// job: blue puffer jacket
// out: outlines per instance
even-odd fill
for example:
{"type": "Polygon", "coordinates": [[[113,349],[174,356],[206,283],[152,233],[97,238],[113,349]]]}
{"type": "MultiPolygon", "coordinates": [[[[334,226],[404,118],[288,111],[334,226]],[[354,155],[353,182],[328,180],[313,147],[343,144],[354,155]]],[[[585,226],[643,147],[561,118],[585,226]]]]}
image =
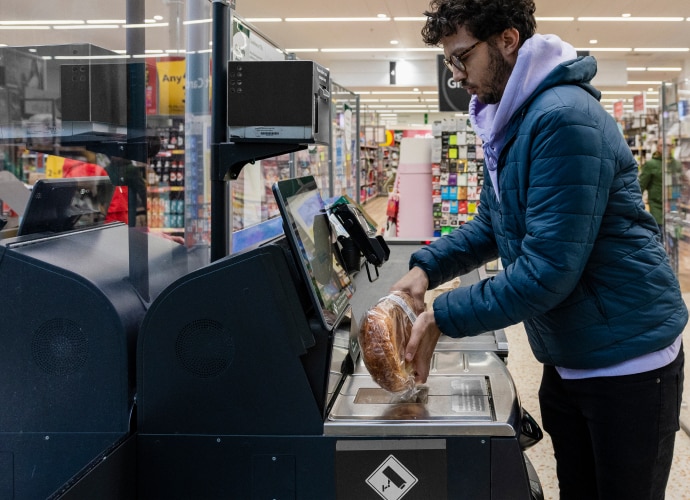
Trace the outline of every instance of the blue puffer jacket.
{"type": "Polygon", "coordinates": [[[428,273],[431,288],[500,256],[505,271],[469,287],[461,287],[438,297],[432,306],[441,332],[454,337],[473,335],[523,322],[534,354],[542,363],[571,368],[595,368],[608,366],[669,346],[682,331],[689,317],[678,284],[659,239],[656,222],[645,210],[637,178],[637,165],[615,122],[598,102],[599,92],[588,83],[596,72],[596,62],[589,56],[558,65],[510,120],[507,143],[498,161],[500,204],[486,172],[480,207],[475,219],[412,255],[410,266],[419,266],[428,273]]]}

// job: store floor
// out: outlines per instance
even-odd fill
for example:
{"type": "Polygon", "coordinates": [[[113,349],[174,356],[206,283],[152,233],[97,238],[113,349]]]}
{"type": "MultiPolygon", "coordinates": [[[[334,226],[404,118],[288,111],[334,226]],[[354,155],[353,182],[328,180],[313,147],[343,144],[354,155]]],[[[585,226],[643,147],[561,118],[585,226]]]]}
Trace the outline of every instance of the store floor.
{"type": "MultiPolygon", "coordinates": [[[[524,328],[521,324],[505,329],[509,344],[508,368],[514,380],[523,405],[537,421],[541,423],[537,392],[541,376],[541,364],[536,361],[528,345],[524,328]]],[[[682,429],[677,435],[672,469],[667,489],[666,500],[690,500],[690,363],[686,363],[686,380],[681,413],[682,429]]],[[[546,433],[542,441],[526,452],[536,469],[543,487],[546,500],[558,500],[558,489],[553,452],[549,437],[546,433]]],[[[387,201],[385,197],[380,197],[367,202],[364,206],[365,211],[383,227],[386,220],[385,210],[387,201]]],[[[684,334],[686,346],[690,346],[690,324],[684,334]]],[[[690,308],[690,291],[684,294],[685,301],[690,308]]],[[[686,348],[686,354],[690,359],[690,348],[686,348]]]]}

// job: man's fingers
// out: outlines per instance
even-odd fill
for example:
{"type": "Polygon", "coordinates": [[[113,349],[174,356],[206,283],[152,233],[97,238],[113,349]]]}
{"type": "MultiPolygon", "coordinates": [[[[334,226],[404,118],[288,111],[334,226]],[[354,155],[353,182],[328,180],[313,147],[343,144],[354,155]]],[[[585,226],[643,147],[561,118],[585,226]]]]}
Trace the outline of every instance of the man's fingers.
{"type": "Polygon", "coordinates": [[[419,346],[420,338],[421,338],[418,332],[413,326],[406,348],[405,354],[405,358],[407,362],[411,362],[414,358],[417,352],[419,346]]]}

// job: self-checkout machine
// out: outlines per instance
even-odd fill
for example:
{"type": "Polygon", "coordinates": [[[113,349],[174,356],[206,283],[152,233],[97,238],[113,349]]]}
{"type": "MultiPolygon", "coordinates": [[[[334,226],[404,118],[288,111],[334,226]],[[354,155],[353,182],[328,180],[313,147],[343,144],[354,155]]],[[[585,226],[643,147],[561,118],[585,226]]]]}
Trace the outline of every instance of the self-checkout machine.
{"type": "MultiPolygon", "coordinates": [[[[138,413],[137,457],[140,498],[282,498],[307,499],[540,498],[538,479],[530,472],[523,450],[526,441],[520,404],[505,363],[496,352],[451,350],[437,354],[429,381],[414,401],[398,401],[377,386],[362,366],[356,339],[357,323],[351,304],[370,279],[361,268],[351,272],[337,254],[339,233],[312,177],[277,182],[273,190],[280,207],[284,232],[237,253],[226,255],[223,214],[212,210],[223,226],[211,234],[217,245],[212,263],[173,282],[150,306],[140,330],[137,365],[138,413]]],[[[225,192],[224,183],[234,178],[246,163],[306,147],[304,143],[329,141],[320,135],[327,123],[321,112],[328,109],[328,71],[309,61],[261,62],[232,62],[214,73],[214,92],[228,92],[214,97],[212,174],[217,184],[214,195],[225,192]],[[280,115],[281,106],[302,94],[308,95],[308,138],[269,123],[235,123],[231,108],[247,96],[270,101],[270,116],[280,115]],[[276,99],[271,81],[303,82],[290,92],[283,88],[276,99]],[[295,79],[281,77],[291,71],[300,73],[295,79]]],[[[368,251],[365,242],[382,242],[366,235],[367,225],[351,225],[347,235],[366,233],[360,264],[366,260],[373,275],[384,274],[387,255],[368,251]]],[[[224,60],[224,2],[214,2],[214,61],[224,60]]]]}
{"type": "MultiPolygon", "coordinates": [[[[74,491],[74,498],[132,498],[136,493],[133,436],[136,430],[135,405],[135,348],[139,326],[149,305],[172,281],[208,263],[208,251],[196,252],[172,241],[121,223],[105,223],[105,208],[114,188],[111,177],[50,178],[35,183],[18,227],[0,241],[0,293],[2,304],[0,327],[0,498],[26,499],[55,498],[74,491]],[[88,494],[76,485],[92,484],[88,494]]],[[[0,131],[0,140],[12,145],[21,141],[29,151],[46,142],[58,150],[67,143],[137,161],[147,146],[144,128],[119,121],[112,113],[100,119],[90,114],[69,117],[69,110],[58,125],[27,128],[18,123],[5,123],[0,131]]],[[[102,49],[81,45],[31,48],[39,53],[7,47],[8,59],[41,55],[45,50],[81,61],[67,69],[76,78],[62,83],[62,94],[80,92],[86,111],[98,108],[90,89],[98,83],[85,76],[93,73],[88,56],[102,54],[102,49]]],[[[106,104],[126,108],[126,88],[117,86],[122,92],[106,104]]],[[[127,67],[113,65],[106,68],[122,76],[127,67]]],[[[57,81],[48,77],[51,86],[57,81]]]]}

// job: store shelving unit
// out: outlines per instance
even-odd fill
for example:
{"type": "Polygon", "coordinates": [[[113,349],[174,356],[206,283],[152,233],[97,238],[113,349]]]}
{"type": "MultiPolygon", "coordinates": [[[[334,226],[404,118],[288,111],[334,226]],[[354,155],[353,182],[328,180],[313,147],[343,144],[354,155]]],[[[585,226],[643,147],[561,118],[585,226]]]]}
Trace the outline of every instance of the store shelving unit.
{"type": "Polygon", "coordinates": [[[380,183],[383,176],[382,153],[378,146],[369,146],[365,145],[360,147],[360,203],[366,203],[366,201],[375,197],[380,193],[380,183]]]}
{"type": "Polygon", "coordinates": [[[483,178],[483,151],[477,137],[467,119],[459,118],[445,120],[436,127],[434,143],[432,150],[432,195],[434,226],[434,236],[443,236],[473,218],[478,206],[483,178]]]}
{"type": "Polygon", "coordinates": [[[147,222],[151,231],[182,235],[184,231],[185,219],[185,152],[184,117],[171,117],[165,119],[166,125],[156,127],[156,133],[160,141],[160,150],[150,161],[147,167],[147,222]]]}

